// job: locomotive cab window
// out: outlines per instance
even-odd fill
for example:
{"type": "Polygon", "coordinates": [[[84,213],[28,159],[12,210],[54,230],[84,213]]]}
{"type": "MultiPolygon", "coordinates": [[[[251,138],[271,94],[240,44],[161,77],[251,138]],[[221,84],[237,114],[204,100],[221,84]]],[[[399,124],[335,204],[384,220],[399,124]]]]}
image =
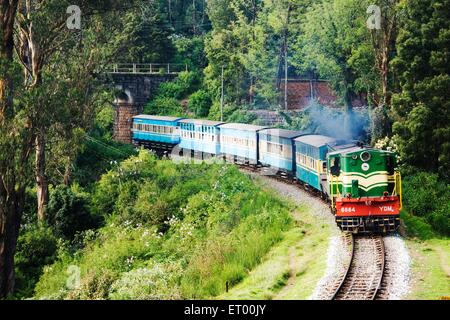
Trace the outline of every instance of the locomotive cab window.
{"type": "Polygon", "coordinates": [[[334,157],[336,158],[332,158],[330,162],[331,162],[331,164],[330,171],[333,176],[339,176],[340,174],[340,158],[338,157],[334,157]]]}
{"type": "Polygon", "coordinates": [[[388,172],[388,174],[393,175],[395,171],[395,160],[389,154],[386,158],[386,168],[388,172]]]}

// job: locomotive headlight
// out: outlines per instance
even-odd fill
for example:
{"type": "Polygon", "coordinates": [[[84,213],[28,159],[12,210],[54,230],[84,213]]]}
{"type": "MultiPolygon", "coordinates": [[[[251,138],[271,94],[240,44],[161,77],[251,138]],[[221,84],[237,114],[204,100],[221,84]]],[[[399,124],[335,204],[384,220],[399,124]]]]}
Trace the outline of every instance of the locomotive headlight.
{"type": "Polygon", "coordinates": [[[367,151],[365,151],[361,153],[360,157],[362,161],[367,162],[371,159],[371,154],[367,151]]]}

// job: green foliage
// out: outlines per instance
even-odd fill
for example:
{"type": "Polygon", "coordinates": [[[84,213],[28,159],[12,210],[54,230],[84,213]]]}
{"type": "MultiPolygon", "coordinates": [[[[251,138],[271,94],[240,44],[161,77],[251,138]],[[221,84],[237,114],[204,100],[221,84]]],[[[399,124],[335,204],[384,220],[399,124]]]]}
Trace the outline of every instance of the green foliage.
{"type": "Polygon", "coordinates": [[[123,31],[124,39],[122,39],[117,55],[118,61],[126,63],[162,63],[169,62],[175,53],[175,49],[170,37],[171,33],[170,26],[167,22],[165,12],[166,8],[164,8],[161,1],[147,1],[145,5],[141,5],[138,9],[125,11],[123,31]]]}
{"type": "Polygon", "coordinates": [[[177,51],[174,61],[179,64],[188,65],[190,69],[197,70],[203,69],[206,65],[206,59],[204,51],[204,36],[196,36],[190,37],[178,36],[174,36],[173,41],[177,51]]]}
{"type": "MultiPolygon", "coordinates": [[[[257,116],[253,113],[247,112],[252,108],[247,105],[238,106],[232,103],[224,104],[223,113],[223,120],[227,122],[246,123],[251,124],[257,121],[257,116]]],[[[209,111],[208,118],[219,121],[221,120],[221,111],[220,102],[214,101],[209,111]]]]}
{"type": "Polygon", "coordinates": [[[257,117],[254,113],[250,113],[245,110],[237,109],[227,116],[226,119],[227,122],[238,123],[246,123],[250,124],[254,123],[257,119],[257,117]]]}
{"type": "Polygon", "coordinates": [[[366,10],[370,2],[355,0],[328,0],[314,3],[306,14],[299,41],[296,45],[296,53],[295,64],[303,70],[317,70],[322,77],[330,80],[333,87],[343,99],[344,105],[348,107],[352,107],[352,101],[357,92],[363,92],[372,83],[370,75],[374,73],[374,64],[364,60],[374,61],[373,51],[369,49],[370,44],[366,40],[368,36],[368,30],[366,26],[366,10]],[[362,65],[368,68],[361,69],[362,65]]]}
{"type": "Polygon", "coordinates": [[[157,263],[149,267],[136,269],[123,274],[119,280],[115,282],[111,288],[110,298],[114,300],[172,300],[181,298],[181,294],[179,290],[177,282],[182,272],[182,269],[180,265],[172,263],[160,264],[157,263]]]}
{"type": "Polygon", "coordinates": [[[404,3],[405,20],[397,40],[397,48],[398,54],[393,63],[400,80],[401,92],[393,97],[394,110],[396,114],[393,130],[399,138],[399,150],[405,164],[417,169],[433,172],[439,172],[444,179],[449,180],[450,164],[450,112],[450,98],[449,94],[450,80],[450,52],[442,49],[450,47],[450,21],[448,8],[450,4],[448,0],[409,0],[404,3]]]}
{"type": "Polygon", "coordinates": [[[159,115],[172,116],[180,116],[184,114],[183,108],[181,104],[177,99],[169,97],[156,97],[155,99],[145,106],[144,111],[145,114],[159,115]]]}
{"type": "Polygon", "coordinates": [[[137,153],[131,144],[125,144],[114,141],[107,137],[102,137],[101,132],[93,132],[92,135],[86,136],[85,137],[81,152],[77,156],[74,166],[73,175],[73,180],[83,186],[88,187],[99,179],[101,175],[109,170],[117,163],[137,153]]]}
{"type": "Polygon", "coordinates": [[[184,72],[186,71],[180,73],[175,81],[162,83],[158,91],[157,96],[159,97],[163,96],[164,97],[168,97],[176,99],[181,99],[185,97],[194,91],[195,91],[199,84],[199,75],[194,72],[184,72]]]}
{"type": "Polygon", "coordinates": [[[437,174],[432,174],[424,172],[419,172],[404,179],[403,186],[403,197],[405,206],[409,213],[414,216],[420,217],[432,226],[433,229],[444,235],[450,235],[450,186],[440,179],[437,174]]]}
{"type": "Polygon", "coordinates": [[[42,273],[42,268],[46,265],[53,263],[56,258],[57,244],[57,239],[50,227],[35,225],[29,225],[24,229],[22,231],[18,239],[17,248],[17,252],[15,256],[16,286],[17,284],[16,295],[18,297],[30,297],[33,293],[34,287],[42,273]]]}
{"type": "Polygon", "coordinates": [[[412,215],[408,213],[403,209],[401,213],[401,218],[405,226],[407,235],[410,237],[416,237],[422,240],[431,239],[435,238],[438,236],[436,232],[431,225],[427,222],[425,218],[412,215]]]}
{"type": "Polygon", "coordinates": [[[282,239],[283,231],[291,228],[291,219],[286,204],[255,185],[249,177],[243,175],[233,166],[214,164],[178,164],[165,160],[158,160],[146,151],[142,151],[139,156],[128,159],[115,169],[104,175],[95,188],[92,198],[93,211],[104,215],[107,222],[106,226],[100,229],[97,236],[86,243],[72,258],[66,254],[45,271],[36,287],[36,298],[48,298],[57,295],[73,299],[155,299],[204,298],[215,296],[225,291],[225,282],[235,285],[245,277],[252,268],[258,264],[274,243],[282,239]],[[82,271],[81,287],[77,289],[66,288],[66,280],[63,276],[69,265],[78,265],[82,271]]]}
{"type": "Polygon", "coordinates": [[[158,90],[157,94],[151,102],[147,104],[143,111],[147,114],[180,116],[184,114],[183,108],[180,102],[181,99],[185,99],[199,87],[200,83],[200,77],[198,73],[190,71],[192,72],[181,72],[174,81],[162,83],[158,90]]]}
{"type": "Polygon", "coordinates": [[[212,103],[211,98],[208,92],[204,90],[199,90],[192,94],[189,98],[188,107],[190,111],[194,113],[196,117],[204,117],[208,116],[210,108],[212,103]]]}
{"type": "Polygon", "coordinates": [[[74,237],[76,233],[96,227],[98,225],[98,221],[91,216],[88,207],[88,201],[85,195],[74,192],[71,188],[61,185],[51,191],[49,201],[47,207],[47,220],[56,234],[60,237],[70,240],[74,237]]]}

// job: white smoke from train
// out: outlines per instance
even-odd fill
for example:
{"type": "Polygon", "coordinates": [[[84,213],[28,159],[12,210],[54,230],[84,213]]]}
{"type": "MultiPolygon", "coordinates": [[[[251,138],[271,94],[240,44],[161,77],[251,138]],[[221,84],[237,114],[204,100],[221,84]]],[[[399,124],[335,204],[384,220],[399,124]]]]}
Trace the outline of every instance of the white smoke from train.
{"type": "Polygon", "coordinates": [[[350,111],[345,111],[341,109],[327,107],[321,105],[316,102],[313,102],[304,110],[308,118],[308,129],[316,134],[320,134],[329,136],[340,139],[366,141],[370,132],[370,123],[368,110],[363,108],[350,111]]]}

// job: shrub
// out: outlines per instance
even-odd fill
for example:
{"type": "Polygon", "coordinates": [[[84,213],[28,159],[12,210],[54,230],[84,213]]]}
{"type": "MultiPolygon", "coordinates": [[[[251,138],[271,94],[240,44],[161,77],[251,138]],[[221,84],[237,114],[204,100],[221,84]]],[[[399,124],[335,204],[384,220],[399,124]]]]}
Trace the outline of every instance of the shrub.
{"type": "Polygon", "coordinates": [[[440,179],[437,174],[422,172],[414,174],[405,178],[403,182],[403,197],[405,206],[410,214],[424,218],[434,229],[442,234],[450,234],[450,186],[440,179]]]}
{"type": "Polygon", "coordinates": [[[189,99],[188,106],[188,107],[190,111],[195,113],[195,116],[200,117],[206,117],[208,114],[212,103],[211,98],[208,92],[204,90],[199,90],[191,95],[189,99]]]}
{"type": "Polygon", "coordinates": [[[83,278],[79,288],[75,289],[68,294],[68,299],[75,300],[103,300],[107,299],[109,295],[109,291],[111,286],[117,278],[117,273],[113,272],[109,270],[98,270],[100,271],[93,270],[88,275],[83,278]]]}
{"type": "Polygon", "coordinates": [[[172,263],[168,264],[161,264],[157,263],[150,267],[136,269],[126,273],[122,274],[121,278],[114,283],[111,288],[111,292],[109,298],[115,300],[169,300],[180,299],[181,295],[179,290],[178,283],[180,277],[182,273],[182,269],[180,265],[172,263]]]}
{"type": "Polygon", "coordinates": [[[49,202],[47,208],[47,216],[48,222],[58,236],[71,240],[77,232],[87,230],[98,226],[99,221],[91,216],[87,206],[88,202],[86,198],[83,196],[74,192],[71,188],[63,185],[59,185],[55,189],[51,191],[49,202]]]}
{"type": "Polygon", "coordinates": [[[181,104],[176,98],[163,96],[158,96],[154,100],[145,106],[144,112],[147,114],[160,115],[158,114],[164,115],[171,116],[169,115],[175,116],[179,116],[183,114],[183,109],[181,104]]]}
{"type": "Polygon", "coordinates": [[[180,72],[178,76],[174,81],[170,82],[165,82],[161,84],[157,92],[157,98],[161,98],[163,97],[168,98],[172,98],[178,100],[183,98],[195,91],[199,84],[199,75],[194,72],[180,72]]]}
{"type": "Polygon", "coordinates": [[[22,230],[18,239],[17,250],[15,257],[16,274],[17,292],[18,290],[17,296],[30,296],[33,290],[34,286],[38,281],[44,266],[53,263],[56,257],[57,245],[57,240],[52,231],[49,227],[34,225],[22,230]]]}

